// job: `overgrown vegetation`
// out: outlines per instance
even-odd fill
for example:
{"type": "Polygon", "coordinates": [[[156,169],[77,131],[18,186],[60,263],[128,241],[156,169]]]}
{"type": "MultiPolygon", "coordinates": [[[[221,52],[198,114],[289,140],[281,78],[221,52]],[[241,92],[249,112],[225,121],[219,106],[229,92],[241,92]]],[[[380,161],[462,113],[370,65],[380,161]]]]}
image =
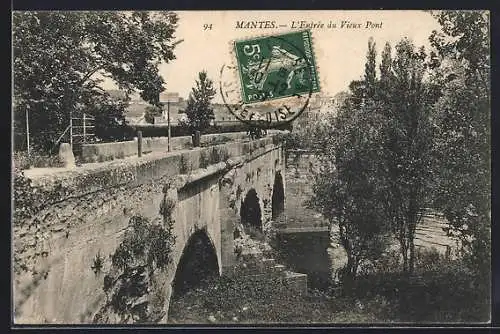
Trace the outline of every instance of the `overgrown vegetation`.
{"type": "MultiPolygon", "coordinates": [[[[24,247],[15,243],[13,254],[13,272],[17,275],[27,272],[31,273],[35,279],[36,284],[28,289],[34,289],[35,285],[39,284],[39,280],[47,277],[48,271],[39,272],[33,265],[39,257],[48,257],[50,250],[41,240],[46,237],[43,233],[43,221],[36,215],[50,203],[57,201],[64,189],[61,183],[57,183],[51,191],[47,191],[42,188],[34,186],[32,180],[25,176],[24,171],[16,166],[13,169],[13,192],[14,208],[12,220],[13,231],[25,229],[29,227],[33,228],[34,238],[37,241],[34,246],[36,250],[34,257],[30,258],[23,255],[19,246],[24,247]]],[[[24,291],[27,293],[26,298],[29,297],[28,291],[24,291]]]]}
{"type": "Polygon", "coordinates": [[[26,219],[35,217],[37,213],[45,207],[49,203],[53,202],[59,198],[62,187],[61,183],[57,183],[51,192],[44,191],[40,188],[34,186],[32,180],[25,176],[24,172],[16,166],[13,171],[13,189],[14,205],[13,220],[14,226],[18,226],[23,223],[26,219]]]}
{"type": "Polygon", "coordinates": [[[12,158],[15,167],[21,170],[28,169],[32,167],[36,168],[53,167],[62,167],[63,165],[60,160],[58,155],[50,155],[42,152],[36,151],[31,151],[29,157],[27,152],[14,152],[12,158]]]}
{"type": "Polygon", "coordinates": [[[286,287],[280,281],[280,277],[276,276],[265,280],[253,279],[246,277],[223,277],[219,280],[206,282],[203,286],[189,292],[177,300],[172,301],[169,314],[169,320],[173,323],[254,323],[283,322],[295,322],[295,320],[303,318],[303,310],[298,302],[303,298],[287,291],[286,287]]]}
{"type": "Polygon", "coordinates": [[[469,285],[474,274],[460,261],[447,259],[433,250],[416,252],[416,271],[411,275],[401,272],[401,263],[399,254],[389,252],[380,258],[378,266],[371,271],[363,271],[351,285],[322,291],[310,289],[307,294],[300,296],[292,292],[280,282],[279,275],[271,276],[264,280],[255,276],[237,276],[233,278],[223,277],[215,281],[209,281],[172,302],[169,313],[169,322],[182,324],[251,324],[284,323],[307,324],[313,323],[332,324],[344,324],[361,323],[370,324],[405,323],[410,324],[417,323],[486,322],[489,318],[489,301],[482,298],[485,294],[484,287],[469,285]]]}
{"type": "Polygon", "coordinates": [[[379,264],[369,272],[361,273],[352,286],[343,292],[346,297],[363,300],[374,298],[380,300],[380,308],[376,315],[382,321],[413,323],[489,322],[490,312],[490,300],[484,296],[489,296],[489,287],[476,281],[477,274],[473,272],[459,259],[451,260],[432,249],[430,250],[416,250],[415,255],[415,270],[412,275],[400,271],[401,257],[394,253],[385,255],[379,264]]]}
{"type": "Polygon", "coordinates": [[[135,216],[130,219],[128,230],[125,232],[124,239],[111,257],[112,266],[110,272],[105,275],[103,288],[106,295],[106,303],[94,317],[94,323],[155,323],[165,316],[164,311],[165,295],[162,282],[157,281],[156,272],[165,269],[171,260],[170,256],[175,240],[172,231],[173,222],[169,221],[162,223],[152,223],[143,217],[135,216]]]}

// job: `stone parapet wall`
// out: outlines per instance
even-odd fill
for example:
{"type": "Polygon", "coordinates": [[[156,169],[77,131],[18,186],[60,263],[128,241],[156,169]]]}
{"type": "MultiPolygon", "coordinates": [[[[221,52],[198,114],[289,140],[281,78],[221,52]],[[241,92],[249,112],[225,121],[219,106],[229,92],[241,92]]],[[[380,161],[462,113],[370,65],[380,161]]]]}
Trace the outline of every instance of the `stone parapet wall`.
{"type": "Polygon", "coordinates": [[[244,156],[251,156],[265,151],[266,146],[274,146],[274,136],[269,136],[258,140],[250,141],[239,141],[208,147],[195,148],[191,150],[172,152],[158,152],[140,157],[133,157],[100,163],[87,164],[73,169],[62,169],[49,173],[37,173],[36,169],[25,171],[25,175],[31,179],[33,186],[50,192],[57,191],[58,195],[52,201],[59,202],[70,197],[76,197],[102,190],[125,185],[139,185],[148,181],[165,177],[188,174],[198,169],[204,169],[211,165],[244,156]]]}
{"type": "MultiPolygon", "coordinates": [[[[82,150],[81,159],[83,163],[99,162],[122,158],[137,155],[137,140],[108,143],[88,144],[82,145],[82,150]]],[[[230,141],[241,140],[248,139],[248,135],[244,132],[234,133],[209,134],[201,136],[201,146],[219,144],[230,141]]],[[[168,149],[168,137],[150,137],[148,138],[143,138],[142,145],[142,149],[143,153],[158,152],[166,152],[168,149]]],[[[192,139],[190,136],[184,136],[180,137],[175,137],[171,138],[171,150],[177,150],[193,148],[192,139]]]]}

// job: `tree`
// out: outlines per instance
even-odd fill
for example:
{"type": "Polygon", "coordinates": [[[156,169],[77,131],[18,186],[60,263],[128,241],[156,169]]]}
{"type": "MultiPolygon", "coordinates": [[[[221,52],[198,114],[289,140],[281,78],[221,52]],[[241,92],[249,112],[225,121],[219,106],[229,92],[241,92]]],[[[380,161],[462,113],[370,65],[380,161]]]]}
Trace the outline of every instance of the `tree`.
{"type": "Polygon", "coordinates": [[[187,123],[191,131],[202,131],[210,126],[210,122],[215,118],[213,110],[211,106],[211,102],[217,91],[214,89],[212,80],[207,77],[206,71],[201,71],[198,76],[199,80],[196,80],[196,87],[193,87],[188,99],[186,110],[187,123]]]}
{"type": "Polygon", "coordinates": [[[379,147],[382,133],[383,119],[375,113],[371,112],[374,105],[361,110],[343,109],[334,121],[330,137],[321,157],[322,166],[319,172],[315,177],[312,202],[329,220],[330,224],[338,226],[338,235],[339,241],[347,253],[348,262],[344,270],[344,279],[354,279],[360,266],[366,261],[371,261],[380,257],[387,244],[386,238],[388,229],[384,214],[384,208],[380,200],[382,193],[384,180],[380,169],[382,157],[379,147]]]}
{"type": "Polygon", "coordinates": [[[491,187],[490,155],[491,151],[490,126],[490,64],[489,17],[486,11],[449,11],[433,13],[442,27],[443,33],[433,32],[429,39],[434,49],[434,70],[432,74],[432,82],[440,88],[439,99],[433,109],[438,132],[434,153],[436,157],[436,199],[435,204],[445,215],[450,224],[450,233],[459,237],[462,241],[462,250],[471,270],[482,275],[489,282],[491,249],[491,187]]]}
{"type": "Polygon", "coordinates": [[[315,200],[318,207],[322,209],[326,216],[333,217],[339,226],[342,241],[350,259],[347,269],[351,276],[355,276],[358,258],[368,258],[370,253],[384,248],[385,236],[389,229],[399,242],[403,261],[403,271],[413,271],[415,260],[415,231],[430,200],[430,191],[432,184],[432,154],[433,136],[430,113],[434,95],[429,93],[428,85],[423,80],[426,69],[424,49],[416,50],[411,41],[404,39],[397,44],[395,59],[391,58],[391,48],[389,44],[385,45],[380,66],[381,76],[377,80],[376,71],[376,51],[373,41],[369,40],[364,80],[350,82],[351,94],[342,107],[333,127],[324,165],[329,166],[327,160],[334,164],[320,172],[315,187],[315,200]]]}
{"type": "Polygon", "coordinates": [[[346,251],[348,260],[344,273],[344,281],[355,278],[359,267],[363,262],[374,260],[381,256],[387,244],[388,227],[386,223],[384,202],[381,200],[385,193],[384,153],[381,149],[384,142],[384,116],[380,110],[381,106],[380,102],[373,99],[377,87],[376,82],[375,45],[370,39],[365,70],[365,80],[352,82],[350,86],[350,94],[341,107],[337,117],[330,119],[327,139],[323,145],[321,170],[315,177],[311,204],[320,210],[329,220],[331,225],[337,225],[339,242],[346,251]]]}
{"type": "Polygon", "coordinates": [[[365,65],[365,74],[364,81],[366,84],[367,97],[371,98],[374,96],[376,88],[376,47],[375,43],[372,38],[370,38],[368,44],[367,61],[365,65]]]}
{"type": "Polygon", "coordinates": [[[403,271],[413,272],[415,261],[415,247],[414,242],[416,227],[421,221],[424,212],[430,201],[429,195],[433,176],[431,172],[433,136],[430,114],[430,106],[432,102],[426,85],[423,80],[425,69],[425,53],[422,48],[417,51],[411,41],[403,38],[396,46],[396,54],[390,67],[391,71],[386,73],[389,50],[384,52],[384,80],[381,84],[382,110],[386,118],[385,134],[386,140],[383,148],[387,175],[387,195],[385,195],[387,215],[391,223],[393,232],[400,244],[401,253],[403,258],[403,271]]]}
{"type": "Polygon", "coordinates": [[[381,56],[382,57],[380,67],[379,66],[380,72],[380,91],[384,92],[388,90],[388,85],[392,77],[392,73],[391,70],[392,68],[391,45],[387,42],[384,47],[384,51],[383,49],[381,56]]]}
{"type": "MultiPolygon", "coordinates": [[[[13,14],[14,121],[17,129],[22,129],[26,127],[24,114],[28,110],[30,118],[30,131],[33,137],[33,143],[40,148],[48,149],[69,124],[70,113],[78,117],[84,112],[93,112],[96,117],[106,111],[96,110],[95,105],[110,102],[110,96],[99,87],[102,76],[112,78],[119,87],[129,93],[133,90],[139,90],[142,98],[153,104],[158,104],[158,95],[164,83],[158,72],[158,64],[174,59],[172,38],[176,28],[177,16],[170,12],[63,12],[34,12],[17,12],[13,14]]],[[[123,109],[112,109],[113,113],[118,112],[123,113],[123,109]]],[[[116,115],[108,115],[112,122],[116,115]]]]}

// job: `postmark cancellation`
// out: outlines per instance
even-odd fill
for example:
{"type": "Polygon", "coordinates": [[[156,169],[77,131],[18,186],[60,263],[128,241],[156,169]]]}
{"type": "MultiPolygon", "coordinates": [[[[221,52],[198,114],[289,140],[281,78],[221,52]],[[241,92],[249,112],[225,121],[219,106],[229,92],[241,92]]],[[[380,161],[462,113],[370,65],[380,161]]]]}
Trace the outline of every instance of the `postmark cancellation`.
{"type": "Polygon", "coordinates": [[[317,66],[314,54],[311,30],[304,30],[272,35],[254,37],[233,41],[231,51],[234,56],[234,63],[223,67],[221,71],[220,93],[229,110],[241,121],[262,127],[268,128],[274,125],[294,121],[306,108],[312,94],[320,91],[317,66]]]}

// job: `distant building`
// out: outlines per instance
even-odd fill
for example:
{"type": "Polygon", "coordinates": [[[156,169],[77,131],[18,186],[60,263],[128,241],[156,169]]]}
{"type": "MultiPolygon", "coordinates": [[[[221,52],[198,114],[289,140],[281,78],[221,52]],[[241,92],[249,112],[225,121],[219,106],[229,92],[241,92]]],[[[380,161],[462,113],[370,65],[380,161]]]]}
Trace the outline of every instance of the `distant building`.
{"type": "MultiPolygon", "coordinates": [[[[187,119],[185,112],[187,105],[187,100],[181,97],[180,97],[178,102],[173,102],[163,107],[163,112],[161,116],[155,118],[155,124],[168,124],[167,115],[167,107],[170,111],[170,119],[171,125],[177,125],[179,121],[187,119]]],[[[146,108],[151,105],[140,98],[139,94],[133,94],[126,110],[125,116],[127,120],[132,123],[145,123],[144,116],[146,108]]],[[[220,125],[229,122],[233,123],[238,121],[229,111],[224,104],[217,103],[213,103],[212,106],[214,110],[214,117],[215,115],[214,123],[220,125]]],[[[117,90],[111,93],[115,96],[121,96],[121,92],[124,96],[124,93],[117,90]]]]}
{"type": "MultiPolygon", "coordinates": [[[[129,123],[134,124],[142,124],[147,123],[144,118],[146,108],[151,105],[143,100],[138,93],[132,93],[130,97],[129,105],[126,109],[125,116],[129,123]]],[[[225,125],[239,123],[240,121],[231,113],[226,105],[222,103],[212,103],[215,118],[212,124],[219,125],[225,125]]],[[[178,102],[173,102],[169,104],[171,125],[175,126],[182,120],[187,120],[187,117],[185,113],[187,106],[187,99],[180,97],[178,102]]],[[[161,116],[155,117],[155,124],[167,124],[167,106],[165,105],[161,116]]],[[[107,92],[114,97],[121,98],[125,96],[124,92],[117,90],[111,90],[107,92]]],[[[323,101],[327,97],[318,98],[317,96],[313,103],[314,109],[318,108],[324,103],[323,101]]],[[[309,113],[311,108],[308,108],[303,114],[309,113]]],[[[321,116],[313,116],[317,118],[321,116]]]]}

